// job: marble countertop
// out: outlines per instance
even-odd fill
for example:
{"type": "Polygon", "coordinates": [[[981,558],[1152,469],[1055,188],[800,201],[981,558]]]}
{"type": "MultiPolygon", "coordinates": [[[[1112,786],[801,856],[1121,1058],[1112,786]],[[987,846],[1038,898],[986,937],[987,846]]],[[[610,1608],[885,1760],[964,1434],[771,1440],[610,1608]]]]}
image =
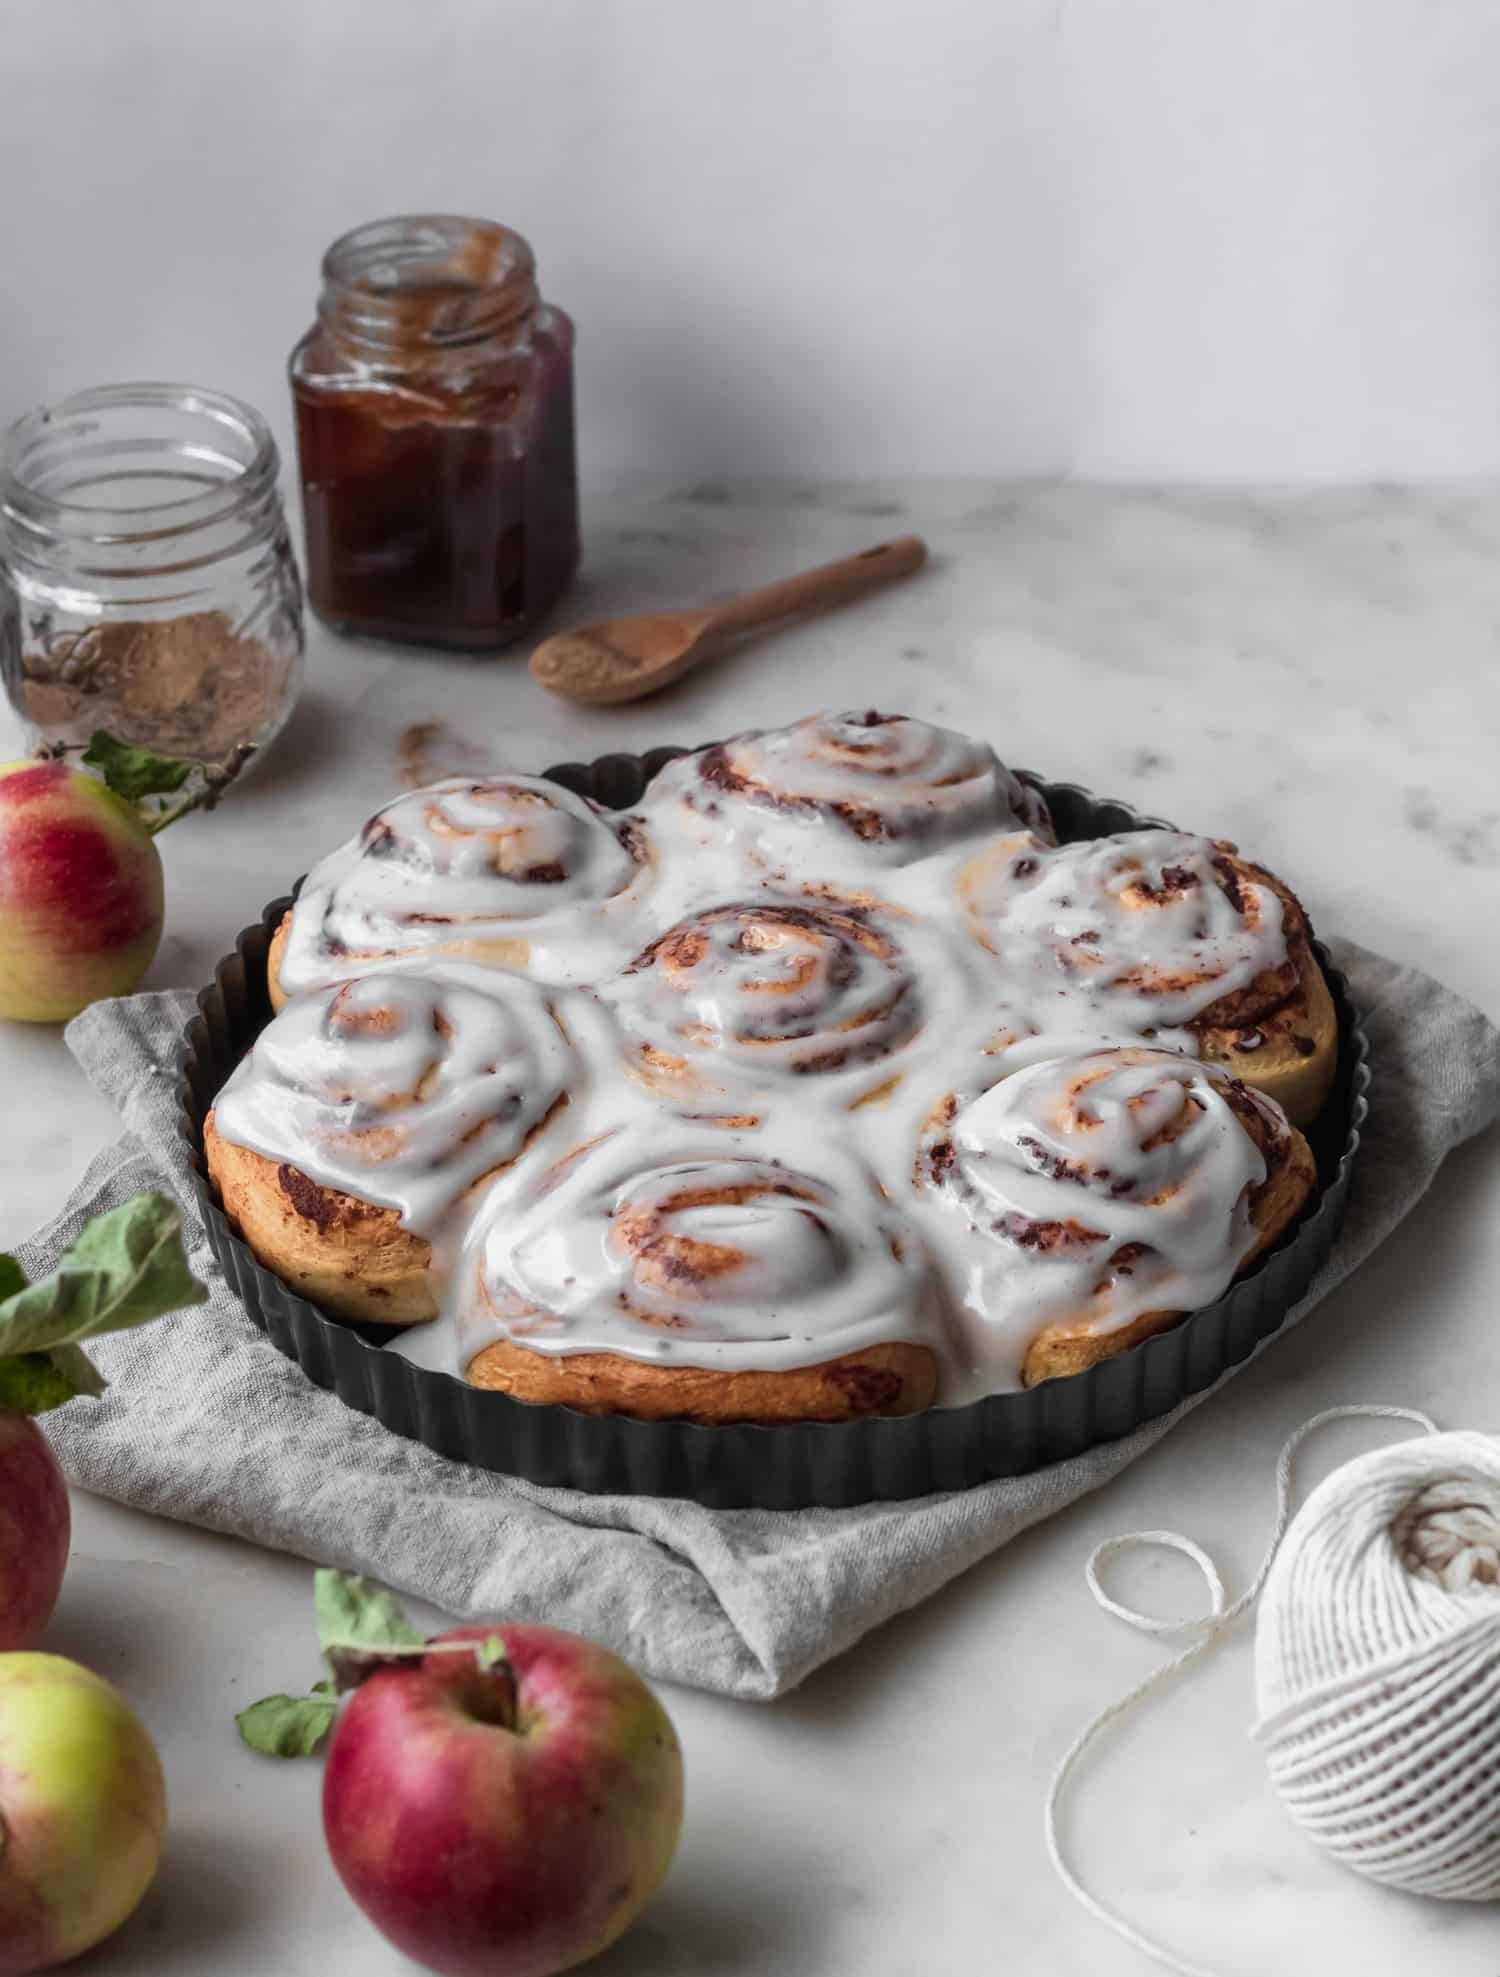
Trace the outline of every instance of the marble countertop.
{"type": "MultiPolygon", "coordinates": [[[[933,567],[899,592],[746,650],[640,707],[585,713],[546,698],[515,659],[471,662],[345,644],[313,629],[305,697],[285,736],[223,808],[166,838],[168,930],[149,985],[197,985],[267,898],[393,791],[402,733],[428,722],[433,772],[473,766],[478,748],[519,769],[790,719],[817,705],[871,703],[975,730],[1009,759],[1239,842],[1296,883],[1317,924],[1431,969],[1500,1019],[1500,787],[1500,497],[1480,491],[1241,496],[956,483],[757,486],[634,482],[590,502],[587,571],[569,613],[582,619],[735,590],[912,528],[929,538],[933,567]]],[[[1450,1426],[1493,1427],[1500,1134],[1461,1151],[1381,1259],[1112,1487],[1036,1530],[774,1706],[665,1691],[686,1747],[690,1811],[677,1867],[646,1922],[595,1967],[602,1977],[903,1976],[1004,1969],[1021,1977],[1133,1977],[1152,1968],[1073,1906],[1045,1863],[1039,1809],[1050,1769],[1083,1720],[1152,1666],[1160,1650],[1095,1611],[1081,1572],[1094,1543],[1126,1528],[1180,1526],[1216,1553],[1233,1590],[1251,1573],[1269,1523],[1275,1453],[1286,1433],[1318,1408],[1355,1399],[1414,1403],[1450,1426]]],[[[257,1761],[236,1743],[233,1710],[312,1673],[310,1574],[302,1563],[78,1497],[73,1564],[46,1645],[98,1667],[138,1704],[162,1746],[174,1812],[169,1857],[141,1912],[81,1973],[305,1977],[411,1969],[376,1939],[339,1890],[318,1838],[318,1768],[257,1761]]],[[[1494,1916],[1378,1893],[1314,1856],[1280,1816],[1245,1735],[1251,1713],[1248,1631],[1119,1727],[1083,1772],[1067,1827],[1088,1883],[1182,1954],[1231,1977],[1277,1969],[1495,1977],[1494,1916]]],[[[0,1244],[47,1217],[115,1124],[52,1032],[0,1027],[0,1244]]],[[[1197,1602],[1187,1569],[1164,1559],[1121,1572],[1120,1587],[1167,1613],[1197,1602]]],[[[1330,1428],[1304,1465],[1309,1481],[1379,1435],[1371,1425],[1330,1428]]],[[[0,760],[14,752],[15,728],[0,712],[0,760]]]]}

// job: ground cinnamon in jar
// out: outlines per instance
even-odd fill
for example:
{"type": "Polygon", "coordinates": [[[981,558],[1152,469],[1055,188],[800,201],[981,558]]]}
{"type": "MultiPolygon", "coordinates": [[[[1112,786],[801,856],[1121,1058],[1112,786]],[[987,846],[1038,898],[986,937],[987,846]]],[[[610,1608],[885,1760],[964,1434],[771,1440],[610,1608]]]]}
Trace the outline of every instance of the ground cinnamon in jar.
{"type": "Polygon", "coordinates": [[[223,393],[191,385],[140,383],[99,387],[27,413],[0,438],[0,685],[34,746],[86,744],[96,728],[156,753],[220,764],[242,745],[263,750],[289,717],[301,683],[304,651],[302,591],[278,490],[279,456],[269,428],[253,409],[223,393]]]}
{"type": "Polygon", "coordinates": [[[81,630],[53,633],[25,652],[21,672],[26,716],[52,739],[84,742],[96,728],[107,728],[118,737],[165,754],[218,761],[240,743],[253,740],[274,720],[286,688],[284,659],[255,637],[241,633],[223,611],[203,611],[165,620],[101,621],[81,630]]]}

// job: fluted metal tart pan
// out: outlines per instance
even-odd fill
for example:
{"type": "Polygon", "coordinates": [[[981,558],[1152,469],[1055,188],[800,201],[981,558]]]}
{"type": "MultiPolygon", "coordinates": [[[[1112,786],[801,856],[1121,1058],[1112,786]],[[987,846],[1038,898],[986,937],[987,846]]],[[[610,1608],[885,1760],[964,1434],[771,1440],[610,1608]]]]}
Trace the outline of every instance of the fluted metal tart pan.
{"type": "MultiPolygon", "coordinates": [[[[261,1266],[227,1222],[206,1168],[202,1125],[220,1087],[271,1016],[265,972],[270,939],[290,900],[275,899],[218,967],[186,1032],[179,1071],[180,1123],[211,1248],[251,1318],[311,1379],[392,1430],[450,1457],[546,1486],[691,1499],[707,1506],[789,1509],[911,1498],[1027,1472],[1127,1434],[1209,1386],[1277,1331],[1329,1254],[1341,1222],[1367,1104],[1369,1048],[1345,979],[1315,942],[1337,1010],[1340,1044],[1335,1088],[1310,1138],[1319,1163],[1319,1191],[1296,1227],[1220,1298],[1169,1330],[1072,1377],[910,1416],[849,1422],[713,1426],[584,1414],[564,1406],[530,1404],[418,1366],[386,1348],[392,1332],[330,1319],[261,1266]]],[[[550,778],[611,808],[630,807],[678,747],[638,756],[619,754],[548,769],[550,778]]],[[[1048,800],[1061,841],[1159,825],[1120,802],[1021,772],[1048,800]]]]}

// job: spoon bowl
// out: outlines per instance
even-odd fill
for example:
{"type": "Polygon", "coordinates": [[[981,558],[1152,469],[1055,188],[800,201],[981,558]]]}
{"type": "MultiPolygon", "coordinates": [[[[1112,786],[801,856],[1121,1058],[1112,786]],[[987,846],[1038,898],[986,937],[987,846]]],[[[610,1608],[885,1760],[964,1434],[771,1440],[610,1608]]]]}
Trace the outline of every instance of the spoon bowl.
{"type": "Polygon", "coordinates": [[[611,704],[643,696],[662,687],[694,663],[693,648],[712,612],[683,612],[611,620],[573,632],[554,635],[537,648],[529,665],[534,678],[549,690],[586,704],[611,704]]]}
{"type": "Polygon", "coordinates": [[[774,623],[798,621],[850,601],[922,568],[927,550],[919,537],[904,537],[711,607],[662,612],[609,620],[549,637],[534,652],[529,663],[532,676],[550,691],[583,705],[620,704],[658,691],[747,631],[774,623]]]}

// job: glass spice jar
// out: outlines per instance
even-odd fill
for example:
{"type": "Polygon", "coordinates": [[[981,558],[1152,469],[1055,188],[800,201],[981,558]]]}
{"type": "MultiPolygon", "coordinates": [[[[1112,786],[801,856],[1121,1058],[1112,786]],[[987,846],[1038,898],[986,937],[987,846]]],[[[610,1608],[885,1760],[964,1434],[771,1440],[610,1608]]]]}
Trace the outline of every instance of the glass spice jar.
{"type": "Polygon", "coordinates": [[[301,587],[277,487],[280,460],[272,436],[257,412],[225,394],[172,384],[140,383],[87,390],[19,419],[0,445],[0,679],[32,742],[82,743],[98,728],[158,753],[218,763],[244,743],[263,749],[287,720],[301,685],[304,644],[301,587]]]}
{"type": "Polygon", "coordinates": [[[304,502],[309,599],[336,630],[384,639],[470,649],[498,648],[521,637],[560,598],[576,571],[579,549],[571,320],[539,297],[533,254],[524,238],[495,222],[427,214],[377,221],[339,238],[324,257],[318,319],[290,359],[304,502]]]}

